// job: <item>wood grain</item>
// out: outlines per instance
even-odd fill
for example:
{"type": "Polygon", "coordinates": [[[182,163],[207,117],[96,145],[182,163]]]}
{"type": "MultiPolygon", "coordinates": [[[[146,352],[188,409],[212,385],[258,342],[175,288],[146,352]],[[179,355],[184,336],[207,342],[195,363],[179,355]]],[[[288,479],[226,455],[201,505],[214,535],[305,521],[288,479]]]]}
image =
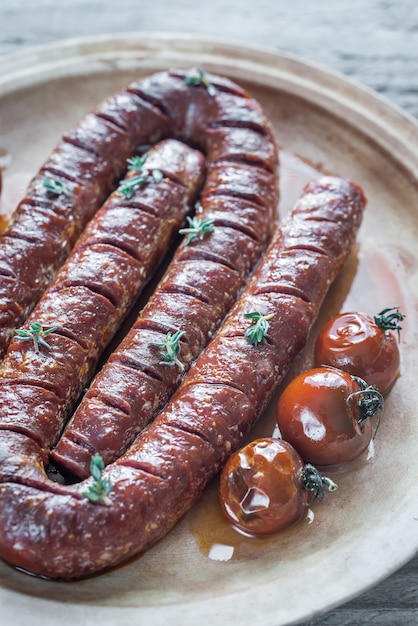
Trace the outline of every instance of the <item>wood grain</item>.
{"type": "MultiPolygon", "coordinates": [[[[133,31],[187,32],[269,46],[327,66],[363,83],[386,97],[418,119],[418,0],[343,0],[339,2],[300,0],[285,1],[281,0],[214,0],[193,6],[189,0],[157,0],[148,4],[137,0],[41,0],[2,0],[0,4],[0,54],[14,53],[31,46],[53,42],[69,37],[133,31]]],[[[360,596],[320,617],[304,622],[304,626],[413,626],[418,624],[418,556],[389,578],[360,596]]]]}

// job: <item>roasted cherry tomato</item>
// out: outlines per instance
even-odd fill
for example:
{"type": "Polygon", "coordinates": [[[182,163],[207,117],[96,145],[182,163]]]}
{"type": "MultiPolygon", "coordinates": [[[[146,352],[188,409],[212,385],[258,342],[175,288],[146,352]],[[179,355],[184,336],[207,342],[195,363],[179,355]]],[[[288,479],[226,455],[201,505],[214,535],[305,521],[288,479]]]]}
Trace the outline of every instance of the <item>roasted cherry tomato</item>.
{"type": "Polygon", "coordinates": [[[302,518],[308,504],[316,498],[322,498],[325,485],[330,491],[337,487],[330,479],[321,476],[313,466],[305,466],[300,456],[289,443],[280,439],[265,438],[255,440],[234,453],[225,466],[221,474],[219,492],[221,507],[226,518],[238,529],[250,535],[271,535],[293,524],[302,518]]]}
{"type": "Polygon", "coordinates": [[[291,381],[279,398],[277,405],[277,422],[283,439],[291,443],[305,461],[318,466],[337,465],[351,461],[359,456],[366,450],[377,427],[383,407],[383,397],[376,389],[367,385],[364,381],[336,368],[325,367],[308,370],[291,381]]]}
{"type": "Polygon", "coordinates": [[[401,329],[399,322],[404,319],[405,315],[399,312],[399,307],[384,310],[374,317],[358,312],[351,312],[338,315],[325,324],[318,336],[315,348],[315,362],[317,366],[328,365],[341,369],[366,380],[368,384],[376,386],[381,393],[386,393],[398,376],[400,367],[399,334],[401,329]],[[397,331],[398,337],[392,332],[397,331]]]}

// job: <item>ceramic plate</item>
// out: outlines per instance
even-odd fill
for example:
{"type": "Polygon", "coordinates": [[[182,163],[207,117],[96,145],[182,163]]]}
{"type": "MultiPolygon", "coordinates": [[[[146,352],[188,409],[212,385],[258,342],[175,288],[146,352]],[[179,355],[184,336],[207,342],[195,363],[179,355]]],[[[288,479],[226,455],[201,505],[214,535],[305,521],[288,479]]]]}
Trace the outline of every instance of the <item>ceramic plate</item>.
{"type": "MultiPolygon", "coordinates": [[[[416,328],[418,281],[418,127],[414,120],[372,92],[329,71],[275,51],[228,42],[184,36],[140,34],[69,41],[28,51],[0,59],[1,162],[6,166],[3,178],[2,211],[7,212],[19,200],[30,177],[36,172],[63,133],[98,102],[130,81],[162,69],[195,66],[226,75],[246,87],[264,106],[273,123],[281,149],[282,216],[292,206],[307,179],[324,171],[348,177],[362,185],[369,200],[357,247],[324,304],[318,325],[341,309],[361,309],[372,314],[385,307],[399,305],[407,314],[401,339],[402,373],[386,401],[386,411],[373,448],[352,468],[333,477],[340,488],[312,509],[312,514],[295,527],[270,540],[256,541],[237,535],[220,519],[215,483],[169,535],[143,556],[105,575],[74,583],[60,583],[30,577],[0,562],[0,601],[3,619],[9,624],[100,625],[166,624],[188,626],[221,622],[248,625],[280,626],[307,619],[345,601],[383,579],[415,555],[418,545],[418,450],[416,328]]],[[[273,432],[272,412],[266,412],[253,436],[273,432]]],[[[289,375],[311,364],[312,339],[289,375]]]]}

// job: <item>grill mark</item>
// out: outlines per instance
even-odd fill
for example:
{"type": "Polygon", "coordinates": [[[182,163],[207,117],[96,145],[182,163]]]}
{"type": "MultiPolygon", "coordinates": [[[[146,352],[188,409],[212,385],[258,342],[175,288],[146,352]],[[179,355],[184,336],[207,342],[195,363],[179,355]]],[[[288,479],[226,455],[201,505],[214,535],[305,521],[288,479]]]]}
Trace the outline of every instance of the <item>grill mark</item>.
{"type": "Polygon", "coordinates": [[[319,254],[322,256],[329,256],[326,251],[322,248],[318,246],[301,244],[296,244],[288,246],[287,246],[285,250],[283,252],[285,253],[289,251],[295,250],[299,250],[303,252],[314,252],[315,254],[319,254]]]}
{"type": "Polygon", "coordinates": [[[99,111],[95,111],[97,112],[95,114],[97,118],[101,119],[107,123],[109,123],[116,128],[126,134],[128,129],[126,124],[123,124],[118,121],[115,120],[110,114],[99,111]]]}
{"type": "Polygon", "coordinates": [[[102,245],[112,249],[115,251],[121,252],[130,258],[136,264],[137,262],[142,263],[143,260],[141,256],[129,246],[126,246],[120,242],[113,239],[109,236],[104,235],[102,236],[95,236],[93,235],[92,239],[87,239],[86,243],[82,242],[77,246],[77,252],[81,250],[86,250],[91,248],[97,245],[102,245]]]}
{"type": "Polygon", "coordinates": [[[150,105],[154,108],[158,110],[159,113],[169,120],[171,120],[171,116],[165,105],[159,100],[150,94],[139,88],[132,85],[130,85],[126,91],[133,94],[137,96],[148,105],[150,105]]]}
{"type": "Polygon", "coordinates": [[[53,176],[57,176],[75,184],[80,184],[79,179],[61,169],[55,167],[49,166],[47,163],[41,170],[42,174],[50,174],[53,176]]]}
{"type": "Polygon", "coordinates": [[[228,197],[239,198],[251,202],[262,208],[266,208],[266,203],[261,200],[258,195],[253,193],[249,192],[236,191],[232,189],[228,190],[222,189],[217,190],[219,191],[212,191],[206,195],[207,200],[213,197],[218,197],[225,196],[227,199],[228,197]]]}
{"type": "Polygon", "coordinates": [[[105,114],[99,111],[97,111],[93,113],[94,116],[110,129],[117,132],[121,134],[127,135],[127,131],[118,124],[113,120],[112,120],[111,116],[105,114]]]}
{"type": "Polygon", "coordinates": [[[28,243],[40,243],[43,241],[38,237],[32,236],[28,236],[28,235],[24,233],[22,233],[10,232],[6,233],[7,237],[18,241],[22,241],[28,243]]]}
{"type": "Polygon", "coordinates": [[[171,429],[177,430],[182,433],[189,434],[197,437],[210,447],[214,453],[216,453],[216,449],[208,438],[198,429],[193,428],[189,425],[184,424],[175,420],[173,421],[170,420],[169,425],[171,429]]]}
{"type": "Polygon", "coordinates": [[[214,165],[225,163],[234,163],[240,165],[247,165],[251,167],[255,167],[261,169],[270,174],[274,173],[272,169],[262,158],[255,155],[242,154],[238,155],[231,154],[221,157],[213,162],[214,165]]]}
{"type": "Polygon", "coordinates": [[[200,248],[187,246],[181,252],[178,259],[180,261],[206,261],[214,263],[218,265],[226,267],[234,272],[237,272],[236,268],[224,258],[212,252],[204,250],[200,248]]]}
{"type": "Polygon", "coordinates": [[[119,207],[142,211],[154,217],[161,217],[159,212],[153,207],[145,203],[140,200],[134,199],[127,199],[123,196],[118,193],[117,196],[112,196],[112,202],[111,200],[112,207],[119,207]]]}
{"type": "Polygon", "coordinates": [[[151,366],[123,353],[121,354],[119,353],[113,361],[127,368],[132,370],[142,372],[146,376],[152,380],[162,383],[164,378],[151,366]]]}
{"type": "Polygon", "coordinates": [[[258,242],[262,241],[262,239],[258,238],[252,229],[248,227],[244,224],[236,222],[227,218],[219,218],[221,217],[215,219],[214,225],[220,227],[229,228],[237,232],[239,232],[247,236],[253,241],[258,242]]]}
{"type": "Polygon", "coordinates": [[[178,328],[170,327],[156,321],[145,318],[140,317],[137,321],[132,327],[136,330],[149,330],[153,332],[160,333],[165,335],[169,332],[174,333],[178,331],[178,328]]]}
{"type": "Polygon", "coordinates": [[[275,284],[267,285],[262,288],[255,290],[254,295],[259,295],[272,293],[276,293],[296,298],[301,300],[307,304],[311,306],[312,302],[301,289],[287,285],[282,285],[279,283],[275,284]]]}
{"type": "Polygon", "coordinates": [[[159,292],[167,294],[180,294],[188,296],[194,299],[198,300],[204,304],[208,305],[212,305],[210,299],[205,296],[200,291],[193,287],[189,285],[180,284],[172,283],[167,284],[159,286],[159,292]]]}
{"type": "Polygon", "coordinates": [[[128,457],[126,458],[120,458],[115,465],[118,465],[132,469],[137,470],[146,475],[148,475],[158,479],[164,482],[167,482],[164,476],[156,471],[151,470],[155,468],[148,467],[148,465],[143,462],[137,461],[128,457]]]}
{"type": "Polygon", "coordinates": [[[100,393],[93,393],[89,394],[88,398],[97,400],[103,406],[115,409],[123,413],[130,418],[131,412],[128,403],[112,396],[108,395],[100,390],[100,393]]]}
{"type": "Polygon", "coordinates": [[[86,144],[79,139],[65,134],[62,138],[62,141],[79,149],[85,152],[94,156],[97,160],[102,161],[103,157],[91,146],[87,142],[86,144]]]}
{"type": "Polygon", "coordinates": [[[41,389],[41,390],[46,391],[44,390],[51,392],[59,401],[62,398],[57,394],[55,386],[46,384],[40,384],[38,379],[33,380],[16,378],[7,378],[2,381],[7,384],[19,385],[41,389]]]}
{"type": "Polygon", "coordinates": [[[246,120],[218,120],[220,121],[215,121],[206,126],[206,128],[211,129],[236,128],[253,130],[261,135],[266,136],[267,134],[267,130],[257,123],[246,120]]]}
{"type": "Polygon", "coordinates": [[[113,308],[118,308],[116,300],[106,288],[102,290],[92,285],[87,284],[81,280],[70,279],[63,281],[62,288],[71,287],[82,287],[88,290],[92,293],[100,296],[106,299],[110,303],[113,308]]]}
{"type": "Polygon", "coordinates": [[[70,340],[80,346],[83,350],[87,351],[88,349],[88,344],[84,341],[82,340],[74,333],[61,327],[57,327],[55,331],[54,332],[55,335],[58,335],[70,340]]]}

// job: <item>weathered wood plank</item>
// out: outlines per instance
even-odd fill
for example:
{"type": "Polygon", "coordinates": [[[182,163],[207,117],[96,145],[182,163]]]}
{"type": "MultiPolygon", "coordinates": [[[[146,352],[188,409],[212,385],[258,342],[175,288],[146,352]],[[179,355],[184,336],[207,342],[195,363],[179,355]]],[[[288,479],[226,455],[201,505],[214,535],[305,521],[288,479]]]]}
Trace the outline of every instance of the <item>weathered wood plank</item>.
{"type": "Polygon", "coordinates": [[[2,0],[0,8],[0,54],[13,52],[27,46],[50,42],[73,36],[126,32],[130,30],[184,32],[230,38],[271,46],[326,65],[358,80],[386,96],[418,117],[418,3],[414,0],[345,0],[341,2],[298,0],[287,2],[276,0],[215,0],[199,4],[199,10],[194,9],[189,0],[176,0],[175,5],[169,0],[148,3],[119,0],[115,3],[107,0],[39,0],[35,3],[29,0],[2,0]]]}

